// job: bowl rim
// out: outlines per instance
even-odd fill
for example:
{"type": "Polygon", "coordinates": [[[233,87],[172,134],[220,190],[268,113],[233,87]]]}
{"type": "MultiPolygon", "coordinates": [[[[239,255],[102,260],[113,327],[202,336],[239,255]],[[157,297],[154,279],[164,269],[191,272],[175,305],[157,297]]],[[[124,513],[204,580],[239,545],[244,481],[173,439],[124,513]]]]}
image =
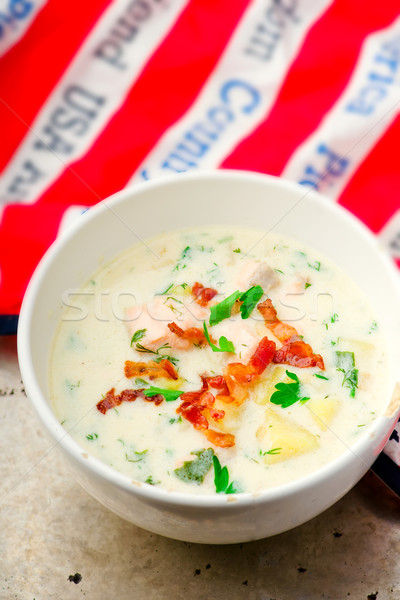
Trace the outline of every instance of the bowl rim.
{"type": "MultiPolygon", "coordinates": [[[[142,191],[172,185],[184,185],[186,181],[238,179],[252,183],[264,181],[267,185],[291,192],[299,197],[299,201],[309,196],[308,201],[325,202],[325,209],[351,224],[367,244],[372,244],[378,249],[375,236],[361,221],[346,209],[310,188],[305,188],[296,183],[268,174],[227,169],[170,174],[152,180],[136,183],[121,190],[94,205],[60,234],[43,256],[30,280],[22,303],[17,334],[18,356],[22,379],[28,396],[38,417],[55,443],[47,452],[58,446],[85,470],[90,470],[98,477],[132,494],[167,505],[184,506],[203,508],[240,507],[287,498],[301,491],[312,490],[314,486],[330,479],[351,464],[355,457],[362,462],[364,473],[371,467],[360,456],[371,442],[388,428],[388,419],[393,420],[393,415],[387,416],[383,414],[376,418],[355,443],[341,454],[321,467],[293,481],[255,492],[246,492],[229,495],[223,494],[210,495],[176,491],[136,481],[87,453],[70,435],[59,422],[42,392],[34,370],[30,352],[33,309],[40,296],[41,285],[46,276],[48,266],[54,262],[65,246],[87,222],[97,219],[98,215],[133,196],[141,195],[142,191]]],[[[400,280],[394,263],[387,253],[380,252],[380,259],[388,277],[397,288],[400,301],[400,280]]]]}

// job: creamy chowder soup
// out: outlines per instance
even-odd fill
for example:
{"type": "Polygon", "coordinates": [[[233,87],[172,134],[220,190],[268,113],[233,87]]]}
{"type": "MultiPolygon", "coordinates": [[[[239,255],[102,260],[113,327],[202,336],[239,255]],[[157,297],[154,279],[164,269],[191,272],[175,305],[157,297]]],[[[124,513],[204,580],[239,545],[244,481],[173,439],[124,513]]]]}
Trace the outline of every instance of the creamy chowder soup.
{"type": "Polygon", "coordinates": [[[51,399],[58,419],[84,450],[134,480],[171,490],[201,494],[255,492],[297,479],[327,463],[352,446],[381,411],[386,394],[387,360],[380,326],[367,301],[351,280],[327,258],[293,239],[254,230],[210,227],[164,234],[140,244],[99,269],[82,289],[66,291],[63,311],[51,358],[51,399]]]}

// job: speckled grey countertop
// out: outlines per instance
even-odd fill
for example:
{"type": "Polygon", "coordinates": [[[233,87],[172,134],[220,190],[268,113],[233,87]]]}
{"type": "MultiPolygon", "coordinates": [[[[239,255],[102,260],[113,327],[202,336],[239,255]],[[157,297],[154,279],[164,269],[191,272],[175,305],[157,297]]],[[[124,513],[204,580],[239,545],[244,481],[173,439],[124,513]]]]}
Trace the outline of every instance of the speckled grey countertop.
{"type": "Polygon", "coordinates": [[[24,392],[18,366],[15,337],[0,338],[0,447],[1,451],[0,482],[1,509],[0,514],[0,600],[63,600],[80,599],[109,600],[212,599],[307,600],[319,599],[342,600],[400,600],[400,500],[370,471],[348,495],[326,512],[292,531],[262,541],[228,546],[195,545],[163,538],[140,529],[115,516],[93,499],[72,480],[58,455],[50,446],[24,392]]]}

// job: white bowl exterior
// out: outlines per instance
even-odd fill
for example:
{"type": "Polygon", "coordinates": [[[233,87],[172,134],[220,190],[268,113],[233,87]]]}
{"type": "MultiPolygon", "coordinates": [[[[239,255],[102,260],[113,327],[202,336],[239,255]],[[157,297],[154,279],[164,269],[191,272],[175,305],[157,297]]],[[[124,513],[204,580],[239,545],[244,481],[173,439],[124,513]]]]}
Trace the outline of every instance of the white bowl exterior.
{"type": "Polygon", "coordinates": [[[66,290],[80,287],[99,266],[138,241],[168,230],[201,225],[238,225],[276,232],[295,237],[316,248],[332,259],[347,272],[368,296],[387,335],[390,351],[390,381],[399,382],[400,348],[397,342],[400,332],[400,285],[398,275],[376,239],[353,217],[325,198],[298,186],[270,176],[241,172],[217,171],[208,173],[187,174],[146,183],[124,190],[81,216],[77,223],[61,236],[46,255],[31,281],[21,309],[18,336],[18,348],[21,370],[27,393],[45,427],[67,458],[77,479],[88,492],[113,511],[136,525],[173,538],[206,543],[231,543],[263,538],[291,528],[317,515],[345,494],[362,476],[380,452],[398,417],[397,407],[386,417],[379,418],[353,449],[319,471],[297,482],[255,495],[201,497],[167,492],[148,485],[138,486],[125,477],[84,453],[59,424],[49,406],[48,373],[49,354],[60,315],[63,294],[66,290]]]}

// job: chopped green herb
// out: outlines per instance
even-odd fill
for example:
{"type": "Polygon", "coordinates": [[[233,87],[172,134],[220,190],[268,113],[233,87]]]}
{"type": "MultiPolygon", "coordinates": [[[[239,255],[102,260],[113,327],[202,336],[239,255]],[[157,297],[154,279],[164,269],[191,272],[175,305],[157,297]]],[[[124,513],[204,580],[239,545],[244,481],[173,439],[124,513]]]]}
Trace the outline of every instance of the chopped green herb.
{"type": "Polygon", "coordinates": [[[370,335],[372,332],[372,331],[376,330],[378,326],[376,321],[374,320],[371,325],[369,332],[370,335]]]}
{"type": "Polygon", "coordinates": [[[125,453],[125,457],[128,462],[132,462],[135,463],[143,461],[148,451],[147,449],[139,452],[137,451],[133,451],[133,453],[129,455],[128,453],[125,453]]]}
{"type": "Polygon", "coordinates": [[[276,455],[281,453],[279,452],[283,449],[279,447],[276,448],[274,448],[268,451],[264,451],[264,453],[261,449],[259,452],[261,456],[270,455],[276,455]]]}
{"type": "Polygon", "coordinates": [[[240,300],[242,304],[240,308],[242,319],[247,319],[250,315],[253,310],[264,293],[262,288],[258,285],[252,287],[245,292],[240,296],[240,300]]]}
{"type": "Polygon", "coordinates": [[[98,435],[97,433],[94,433],[86,435],[86,439],[90,441],[92,441],[96,439],[98,439],[98,435]]]}
{"type": "Polygon", "coordinates": [[[171,424],[182,423],[183,421],[181,415],[177,418],[173,418],[169,419],[169,424],[171,424]]]}
{"type": "Polygon", "coordinates": [[[290,406],[298,401],[302,403],[308,400],[308,397],[302,397],[301,394],[300,382],[297,375],[286,370],[286,375],[294,381],[292,383],[288,383],[280,382],[275,385],[277,391],[273,393],[270,399],[271,402],[277,405],[281,405],[282,408],[286,408],[290,406]]]}
{"type": "Polygon", "coordinates": [[[236,253],[241,253],[241,249],[239,248],[237,248],[232,251],[236,253]]]}
{"type": "Polygon", "coordinates": [[[305,289],[309,288],[312,284],[307,282],[306,281],[304,285],[305,289]]]}
{"type": "Polygon", "coordinates": [[[224,352],[235,353],[235,349],[233,343],[224,336],[219,337],[219,347],[212,343],[209,334],[207,327],[204,321],[203,326],[204,335],[213,352],[224,352]]]}
{"type": "Polygon", "coordinates": [[[179,359],[166,354],[160,354],[160,351],[171,348],[171,347],[167,342],[161,346],[155,351],[151,349],[144,347],[141,343],[136,343],[135,347],[138,352],[143,353],[149,353],[154,355],[153,360],[158,363],[163,359],[167,359],[175,365],[179,362],[179,359]]]}
{"type": "Polygon", "coordinates": [[[217,493],[223,493],[228,494],[237,493],[241,491],[240,486],[234,481],[229,484],[229,477],[228,468],[225,466],[222,468],[218,457],[214,454],[212,458],[214,469],[214,481],[217,493]]]}
{"type": "Polygon", "coordinates": [[[80,380],[75,383],[71,382],[70,380],[66,380],[65,383],[66,387],[67,387],[69,392],[74,392],[75,390],[76,389],[80,387],[80,380]]]}
{"type": "Polygon", "coordinates": [[[333,323],[337,322],[339,319],[339,317],[337,313],[334,313],[331,317],[330,322],[333,323]]]}
{"type": "Polygon", "coordinates": [[[329,380],[329,378],[320,373],[315,373],[314,376],[320,379],[327,380],[329,380]]]}
{"type": "Polygon", "coordinates": [[[164,295],[168,293],[171,289],[173,287],[173,283],[171,283],[166,289],[165,291],[158,294],[156,295],[164,295]]]}
{"type": "Polygon", "coordinates": [[[240,291],[237,291],[232,294],[219,303],[210,307],[210,318],[209,322],[210,326],[212,326],[231,316],[231,311],[233,306],[242,294],[240,291]]]}
{"type": "Polygon", "coordinates": [[[151,475],[146,478],[145,483],[149,484],[150,485],[156,485],[162,482],[158,481],[154,481],[151,475]]]}
{"type": "Polygon", "coordinates": [[[139,342],[138,341],[143,338],[147,330],[148,329],[142,329],[138,330],[133,334],[130,345],[131,345],[132,347],[133,343],[139,342]]]}
{"type": "Polygon", "coordinates": [[[246,291],[242,293],[238,290],[226,298],[216,305],[212,306],[210,310],[210,317],[209,324],[212,326],[231,316],[232,307],[238,299],[242,302],[240,309],[241,315],[243,319],[247,319],[252,311],[263,294],[262,288],[258,285],[257,285],[250,288],[246,291]]]}
{"type": "Polygon", "coordinates": [[[203,482],[204,478],[211,468],[214,452],[212,448],[209,448],[190,453],[198,457],[191,461],[185,461],[182,466],[174,470],[175,475],[182,480],[186,482],[193,482],[199,484],[203,482]]]}
{"type": "Polygon", "coordinates": [[[179,359],[170,355],[166,354],[161,354],[153,358],[154,362],[159,363],[163,360],[165,359],[169,360],[172,364],[176,366],[179,362],[179,359]]]}
{"type": "Polygon", "coordinates": [[[184,261],[193,259],[192,258],[192,248],[188,245],[182,252],[181,257],[176,265],[173,270],[178,271],[182,270],[187,267],[186,263],[184,261]]]}
{"type": "Polygon", "coordinates": [[[313,264],[309,263],[307,263],[309,267],[314,269],[320,272],[321,264],[319,261],[315,261],[313,264]]]}
{"type": "Polygon", "coordinates": [[[355,360],[353,352],[343,351],[336,351],[336,370],[341,372],[344,374],[342,382],[342,386],[348,387],[350,391],[350,397],[355,398],[356,389],[358,386],[358,369],[355,368],[355,360]]]}
{"type": "Polygon", "coordinates": [[[284,272],[280,269],[275,268],[274,271],[279,273],[284,274],[284,272]]]}
{"type": "Polygon", "coordinates": [[[167,402],[171,401],[175,401],[178,397],[184,393],[184,391],[167,389],[156,387],[151,386],[145,390],[144,394],[148,397],[152,397],[159,394],[162,395],[167,402]]]}

